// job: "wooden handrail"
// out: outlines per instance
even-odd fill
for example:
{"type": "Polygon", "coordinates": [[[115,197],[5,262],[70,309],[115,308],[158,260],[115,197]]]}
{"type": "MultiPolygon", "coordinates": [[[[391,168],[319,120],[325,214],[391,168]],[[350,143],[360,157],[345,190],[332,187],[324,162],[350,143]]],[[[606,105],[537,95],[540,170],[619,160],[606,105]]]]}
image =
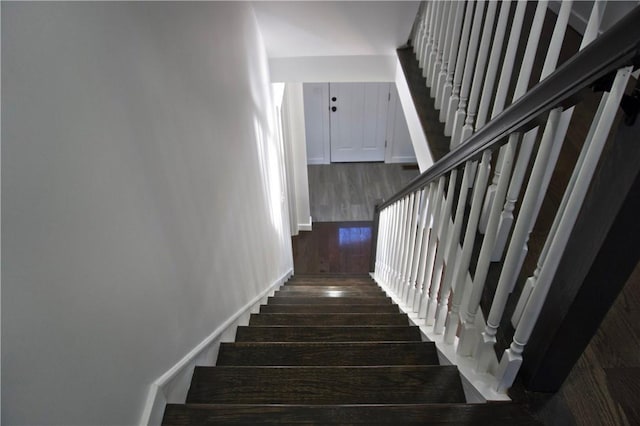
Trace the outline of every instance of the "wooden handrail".
{"type": "Polygon", "coordinates": [[[610,29],[566,62],[546,78],[531,89],[527,93],[456,148],[378,207],[381,210],[430,183],[467,161],[479,158],[484,151],[490,148],[496,149],[507,142],[504,138],[514,132],[527,130],[544,122],[541,118],[545,112],[559,106],[567,107],[576,103],[582,97],[581,92],[588,90],[596,83],[607,79],[610,74],[622,67],[631,65],[636,66],[640,64],[640,7],[639,5],[610,29]]]}

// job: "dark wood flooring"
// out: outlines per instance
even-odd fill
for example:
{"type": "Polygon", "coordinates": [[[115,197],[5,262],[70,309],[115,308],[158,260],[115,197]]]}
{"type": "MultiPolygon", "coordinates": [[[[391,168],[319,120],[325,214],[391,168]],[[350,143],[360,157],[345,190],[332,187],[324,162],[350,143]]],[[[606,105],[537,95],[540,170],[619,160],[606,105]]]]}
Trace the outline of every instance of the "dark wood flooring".
{"type": "Polygon", "coordinates": [[[302,232],[297,236],[292,237],[294,260],[294,268],[295,274],[337,273],[346,274],[367,274],[369,270],[372,234],[372,223],[368,221],[356,221],[352,222],[317,222],[313,224],[313,230],[309,232],[302,232]]]}
{"type": "Polygon", "coordinates": [[[372,163],[336,163],[327,165],[308,165],[308,174],[311,216],[314,223],[319,222],[353,221],[372,220],[375,205],[381,201],[390,197],[420,174],[416,165],[372,163]]]}

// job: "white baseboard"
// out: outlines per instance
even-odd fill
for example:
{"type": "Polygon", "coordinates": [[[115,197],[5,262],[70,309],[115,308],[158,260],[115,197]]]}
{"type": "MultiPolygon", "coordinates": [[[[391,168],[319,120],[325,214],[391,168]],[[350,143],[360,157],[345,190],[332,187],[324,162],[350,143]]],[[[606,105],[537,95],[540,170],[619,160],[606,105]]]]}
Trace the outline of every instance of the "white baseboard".
{"type": "Polygon", "coordinates": [[[414,156],[395,156],[390,158],[390,161],[386,162],[388,163],[402,163],[417,164],[417,158],[414,156]]]}
{"type": "Polygon", "coordinates": [[[301,231],[312,231],[312,218],[310,215],[307,223],[299,223],[298,226],[298,230],[301,231]]]}
{"type": "Polygon", "coordinates": [[[323,157],[321,158],[308,158],[307,160],[307,164],[310,165],[323,165],[330,164],[330,161],[328,161],[323,157]]]}
{"type": "Polygon", "coordinates": [[[293,274],[293,269],[290,269],[275,281],[260,294],[241,308],[237,312],[221,325],[166,372],[151,384],[140,422],[141,425],[161,425],[165,407],[167,403],[184,403],[189,387],[195,365],[214,365],[221,342],[234,341],[237,326],[247,324],[251,313],[258,310],[260,305],[266,302],[266,298],[270,295],[293,274]]]}

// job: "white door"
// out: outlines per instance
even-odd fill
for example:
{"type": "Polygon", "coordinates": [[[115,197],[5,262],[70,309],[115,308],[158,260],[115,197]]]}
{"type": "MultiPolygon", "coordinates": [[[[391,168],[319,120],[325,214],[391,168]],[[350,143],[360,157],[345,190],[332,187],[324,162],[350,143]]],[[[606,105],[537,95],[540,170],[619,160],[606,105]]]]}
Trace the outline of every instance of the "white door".
{"type": "Polygon", "coordinates": [[[329,90],[331,162],[372,162],[385,160],[385,150],[388,108],[390,96],[390,83],[329,83],[329,90]]]}

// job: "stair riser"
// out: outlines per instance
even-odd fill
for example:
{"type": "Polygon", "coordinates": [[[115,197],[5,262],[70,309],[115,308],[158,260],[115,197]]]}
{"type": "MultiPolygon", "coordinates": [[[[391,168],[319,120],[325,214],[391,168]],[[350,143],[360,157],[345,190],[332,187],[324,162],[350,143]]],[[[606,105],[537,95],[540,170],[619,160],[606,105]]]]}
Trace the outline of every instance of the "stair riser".
{"type": "Polygon", "coordinates": [[[319,291],[315,292],[305,291],[276,291],[273,297],[316,297],[337,298],[341,298],[345,297],[350,298],[375,299],[386,299],[387,297],[384,292],[373,292],[351,291],[319,291]]]}
{"type": "Polygon", "coordinates": [[[260,308],[260,313],[307,313],[311,314],[316,313],[401,313],[398,307],[394,305],[262,305],[260,308]]]}
{"type": "Polygon", "coordinates": [[[419,367],[196,367],[187,399],[188,403],[309,404],[380,404],[465,402],[459,375],[456,367],[434,366],[419,367]]]}
{"type": "Polygon", "coordinates": [[[434,344],[429,342],[375,343],[324,343],[223,343],[218,354],[217,366],[353,366],[393,365],[438,365],[438,358],[434,344]]]}
{"type": "Polygon", "coordinates": [[[540,424],[527,414],[525,408],[516,404],[491,403],[493,404],[430,404],[400,405],[334,406],[289,406],[263,405],[183,405],[171,404],[167,406],[163,422],[164,426],[177,425],[241,425],[268,424],[272,425],[291,424],[315,424],[319,425],[334,424],[339,425],[362,424],[426,425],[476,426],[497,425],[535,426],[540,424]]]}
{"type": "Polygon", "coordinates": [[[328,280],[290,280],[285,283],[285,285],[297,285],[320,286],[326,285],[339,286],[378,286],[375,282],[371,280],[350,280],[346,281],[328,280]]]}
{"type": "Polygon", "coordinates": [[[359,342],[368,341],[372,342],[381,341],[422,341],[420,332],[417,327],[404,327],[400,326],[390,327],[379,326],[365,327],[289,327],[279,326],[269,327],[265,326],[257,327],[242,327],[237,328],[236,342],[359,342]]]}
{"type": "Polygon", "coordinates": [[[292,285],[286,284],[282,286],[278,291],[297,291],[320,292],[333,291],[338,292],[347,292],[380,293],[384,294],[384,291],[380,287],[371,285],[363,286],[337,286],[325,285],[321,286],[307,285],[292,285]]]}
{"type": "Polygon", "coordinates": [[[350,313],[346,314],[251,314],[249,325],[254,326],[286,325],[291,326],[315,325],[330,326],[355,326],[378,325],[409,325],[408,317],[404,314],[353,314],[350,313]]]}
{"type": "Polygon", "coordinates": [[[391,298],[373,297],[331,297],[295,296],[288,295],[290,296],[268,297],[268,305],[285,304],[304,304],[323,305],[327,304],[334,305],[349,305],[353,304],[370,305],[390,305],[393,303],[391,298]]]}

